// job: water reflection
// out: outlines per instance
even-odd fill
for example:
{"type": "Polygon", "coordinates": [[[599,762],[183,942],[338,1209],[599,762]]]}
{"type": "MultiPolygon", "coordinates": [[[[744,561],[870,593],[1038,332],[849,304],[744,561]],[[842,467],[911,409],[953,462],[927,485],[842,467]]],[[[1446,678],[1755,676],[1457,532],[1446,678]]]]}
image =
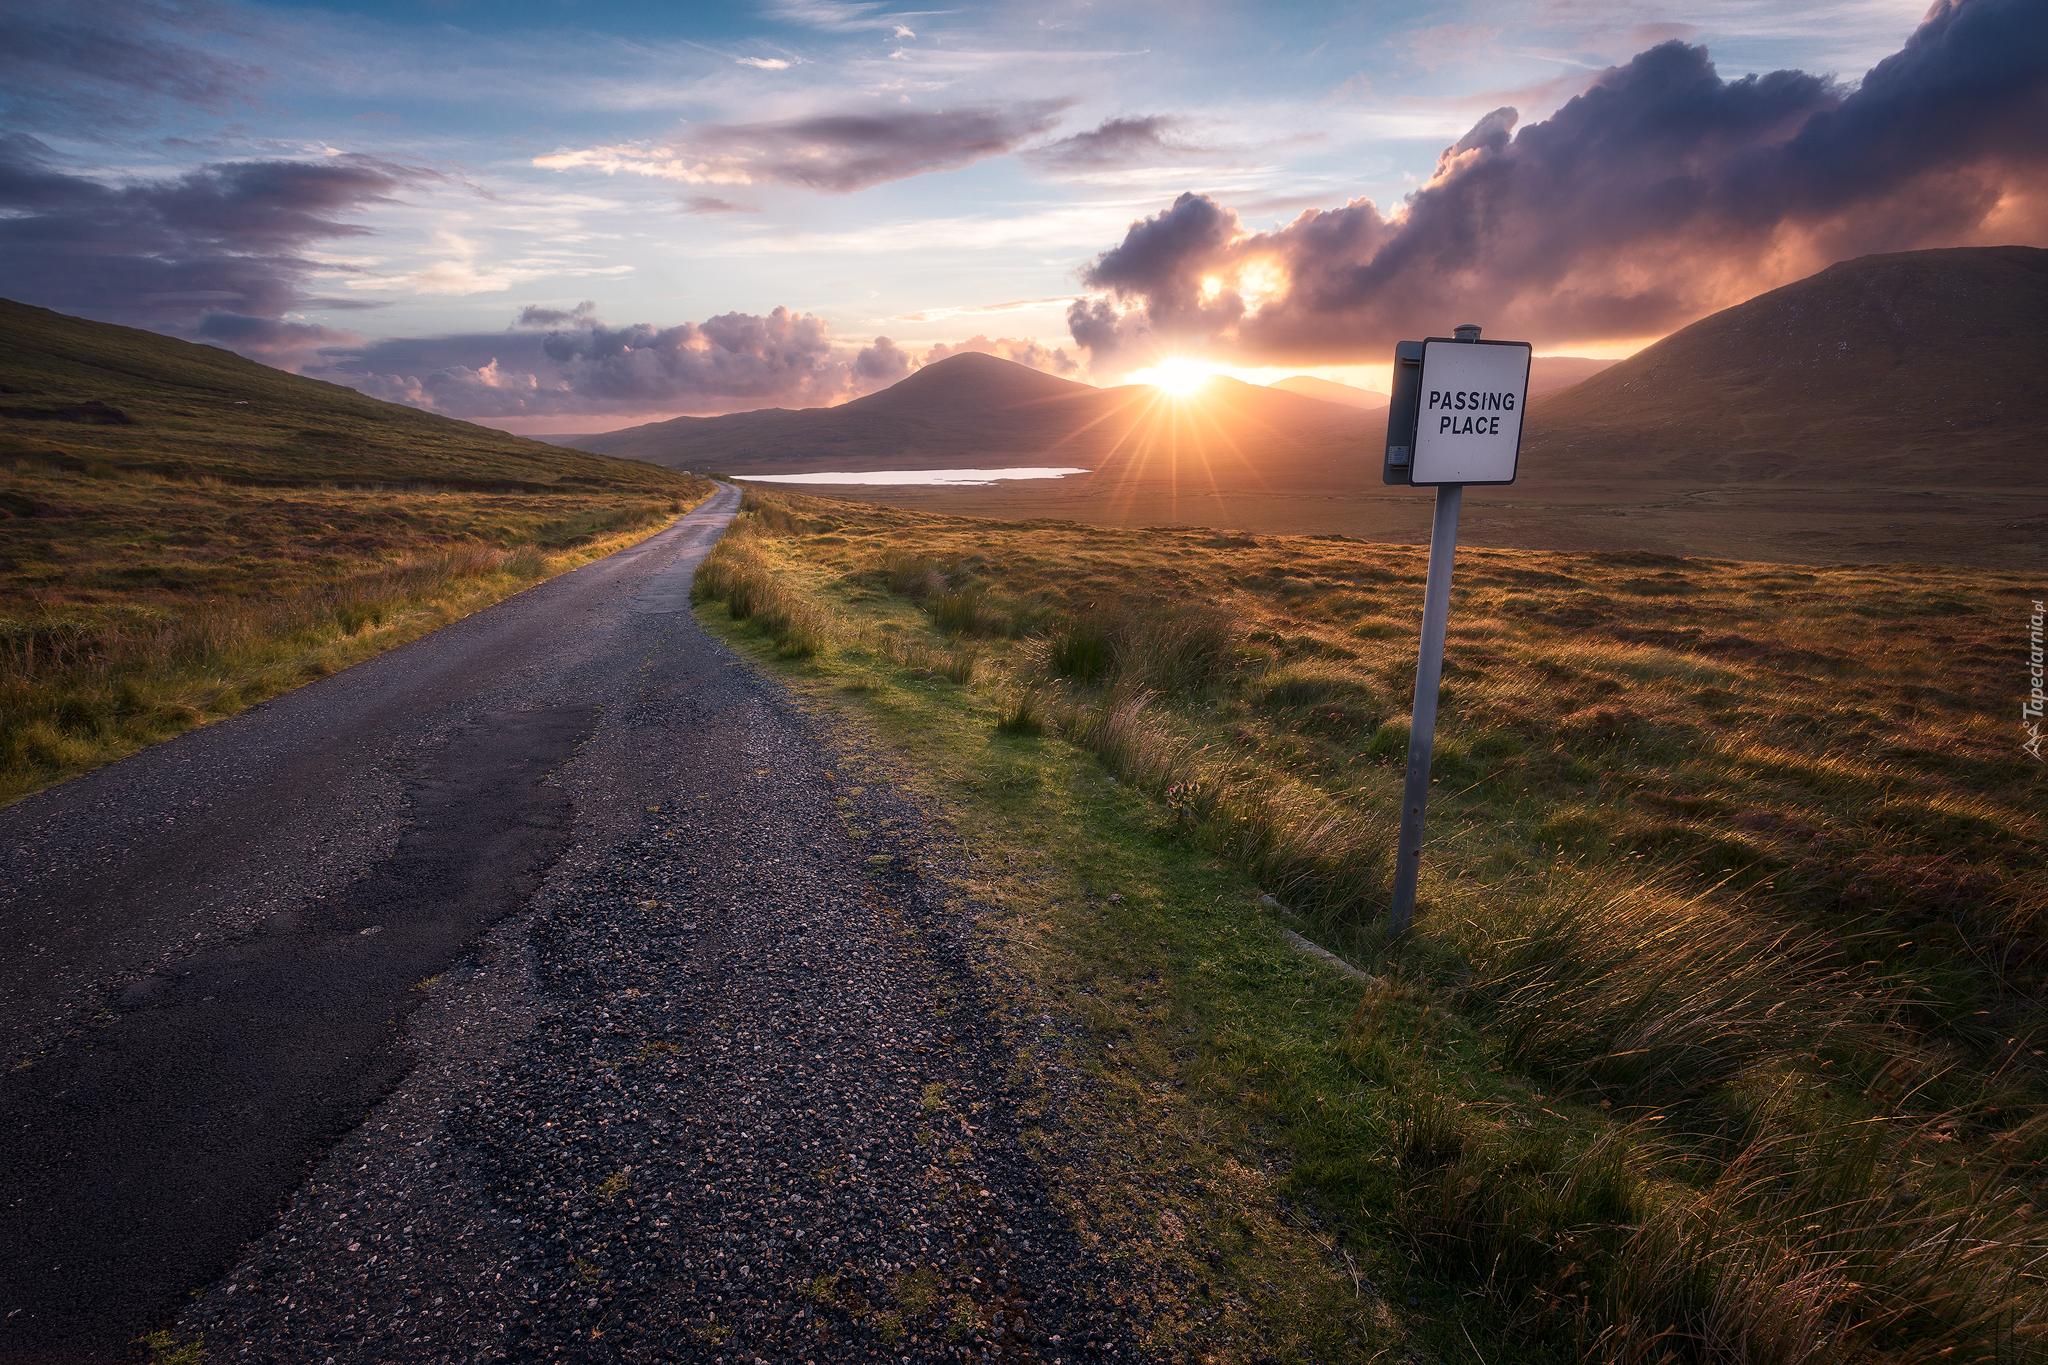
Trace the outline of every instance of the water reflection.
{"type": "Polygon", "coordinates": [[[782,475],[742,476],[744,481],[795,484],[982,486],[1001,480],[1049,479],[1093,472],[1085,468],[1015,467],[996,469],[961,469],[811,473],[782,475]]]}

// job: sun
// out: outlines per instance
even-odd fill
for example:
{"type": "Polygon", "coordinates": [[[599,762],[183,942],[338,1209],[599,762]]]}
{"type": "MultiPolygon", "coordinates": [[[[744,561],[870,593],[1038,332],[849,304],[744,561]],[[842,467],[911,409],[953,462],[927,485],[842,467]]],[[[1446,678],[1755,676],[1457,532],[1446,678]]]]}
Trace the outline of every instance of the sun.
{"type": "Polygon", "coordinates": [[[1194,395],[1217,371],[1201,362],[1181,357],[1171,357],[1160,361],[1150,367],[1127,376],[1129,382],[1153,385],[1176,397],[1185,398],[1194,395]]]}

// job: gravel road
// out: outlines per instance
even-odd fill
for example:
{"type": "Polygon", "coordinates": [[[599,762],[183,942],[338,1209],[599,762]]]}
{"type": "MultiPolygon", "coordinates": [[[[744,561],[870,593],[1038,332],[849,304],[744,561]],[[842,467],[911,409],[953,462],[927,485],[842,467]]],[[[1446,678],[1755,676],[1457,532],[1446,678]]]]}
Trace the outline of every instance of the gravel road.
{"type": "Polygon", "coordinates": [[[1055,1211],[1017,1134],[1015,1068],[962,917],[944,907],[928,873],[948,853],[911,801],[861,781],[777,688],[700,630],[687,611],[688,576],[738,501],[727,492],[668,532],[390,654],[0,812],[0,934],[23,949],[0,968],[0,1036],[19,1065],[0,1084],[1,1360],[129,1359],[136,1336],[171,1322],[214,1361],[1136,1359],[1119,1324],[1090,1305],[1096,1268],[1055,1211]]]}

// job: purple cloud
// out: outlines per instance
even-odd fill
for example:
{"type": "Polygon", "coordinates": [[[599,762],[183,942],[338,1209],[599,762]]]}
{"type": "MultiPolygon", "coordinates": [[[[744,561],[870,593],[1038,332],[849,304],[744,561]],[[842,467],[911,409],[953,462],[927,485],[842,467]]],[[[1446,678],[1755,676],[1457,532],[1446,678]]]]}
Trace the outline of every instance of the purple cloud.
{"type": "Polygon", "coordinates": [[[609,327],[585,304],[570,311],[528,306],[507,333],[392,339],[357,347],[332,347],[323,352],[324,365],[306,372],[352,385],[365,393],[458,417],[482,419],[566,415],[702,413],[775,406],[794,407],[833,405],[898,380],[913,368],[912,358],[884,336],[861,348],[833,339],[823,319],[779,308],[766,315],[732,313],[666,328],[643,324],[609,327]]]}
{"type": "Polygon", "coordinates": [[[1848,256],[1920,247],[2048,238],[2048,203],[2040,191],[2048,140],[2048,29],[2036,0],[1940,0],[1901,51],[1873,68],[1855,90],[1798,70],[1723,81],[1702,48],[1668,41],[1611,70],[1547,120],[1515,131],[1515,110],[1495,110],[1442,155],[1432,180],[1390,216],[1363,198],[1333,211],[1309,211],[1275,232],[1246,234],[1235,213],[1193,192],[1132,228],[1083,275],[1096,297],[1076,302],[1068,315],[1074,338],[1107,366],[1133,362],[1162,344],[1203,347],[1249,360],[1307,363],[1376,355],[1400,337],[1442,333],[1455,322],[1477,320],[1494,333],[1554,344],[1652,336],[1848,256]]]}
{"type": "Polygon", "coordinates": [[[732,201],[720,197],[704,194],[682,196],[683,213],[690,215],[701,215],[731,213],[757,213],[761,211],[759,205],[732,201]]]}
{"type": "Polygon", "coordinates": [[[1053,127],[1068,102],[1041,100],[1006,106],[974,106],[931,112],[910,110],[821,116],[771,123],[698,125],[676,143],[607,145],[535,158],[535,165],[557,169],[584,167],[641,174],[697,184],[788,184],[829,193],[846,193],[921,174],[957,169],[1007,151],[1053,127]]]}
{"type": "Polygon", "coordinates": [[[1064,348],[1050,348],[1028,338],[990,338],[984,334],[978,334],[959,343],[934,345],[922,356],[920,364],[928,365],[951,356],[969,352],[978,352],[1024,364],[1056,376],[1073,377],[1081,367],[1064,348]]]}
{"type": "Polygon", "coordinates": [[[1176,140],[1171,135],[1179,126],[1178,120],[1165,116],[1108,119],[1097,128],[1027,150],[1020,158],[1042,169],[1063,172],[1085,172],[1161,162],[1208,154],[1211,150],[1176,140]]]}
{"type": "Polygon", "coordinates": [[[235,20],[224,7],[203,3],[177,5],[138,0],[15,0],[8,8],[4,42],[0,42],[0,124],[78,135],[146,124],[154,118],[151,98],[217,112],[251,101],[266,75],[260,68],[217,55],[219,34],[234,31],[235,20]]]}
{"type": "Polygon", "coordinates": [[[290,335],[312,343],[315,331],[289,331],[281,316],[316,303],[305,294],[309,276],[330,271],[304,254],[315,243],[369,233],[342,215],[391,200],[398,190],[441,177],[365,156],[338,156],[316,162],[264,161],[214,164],[173,178],[107,183],[55,169],[50,149],[31,137],[0,136],[0,295],[83,316],[211,339],[271,361],[294,350],[281,344],[290,335]]]}

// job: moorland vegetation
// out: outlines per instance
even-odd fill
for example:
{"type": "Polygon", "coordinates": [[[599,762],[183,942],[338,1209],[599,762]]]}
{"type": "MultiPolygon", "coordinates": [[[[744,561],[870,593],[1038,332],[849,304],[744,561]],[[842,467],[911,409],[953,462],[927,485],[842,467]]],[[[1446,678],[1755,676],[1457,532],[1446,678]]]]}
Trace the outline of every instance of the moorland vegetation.
{"type": "Polygon", "coordinates": [[[1398,940],[1383,927],[1425,554],[1337,537],[1265,538],[1194,528],[1110,531],[1068,523],[1001,523],[758,491],[697,579],[707,618],[878,725],[939,775],[936,789],[980,840],[1005,943],[1037,943],[1042,984],[1090,1021],[1104,1085],[1131,1077],[1128,1147],[1215,1178],[1175,1215],[1222,1253],[1153,1251],[1136,1304],[1154,1347],[1230,1354],[1222,1308],[1273,1289],[1218,1171],[1279,1170],[1269,1194],[1307,1209],[1344,1292],[1311,1313],[1345,1326],[1246,1327],[1242,1354],[1370,1353],[1405,1338],[1444,1358],[1707,1362],[2042,1360],[2047,1352],[2048,896],[2040,802],[2045,783],[2013,720],[2017,648],[2035,587],[1997,572],[1859,565],[1814,568],[1645,553],[1463,552],[1456,581],[1418,923],[1398,940]],[[1280,966],[1282,929],[1306,936],[1370,975],[1309,985],[1280,966]]]}
{"type": "Polygon", "coordinates": [[[710,482],[637,463],[573,452],[377,400],[203,346],[0,301],[0,801],[19,796],[393,646],[647,533],[711,493],[710,482]]]}

